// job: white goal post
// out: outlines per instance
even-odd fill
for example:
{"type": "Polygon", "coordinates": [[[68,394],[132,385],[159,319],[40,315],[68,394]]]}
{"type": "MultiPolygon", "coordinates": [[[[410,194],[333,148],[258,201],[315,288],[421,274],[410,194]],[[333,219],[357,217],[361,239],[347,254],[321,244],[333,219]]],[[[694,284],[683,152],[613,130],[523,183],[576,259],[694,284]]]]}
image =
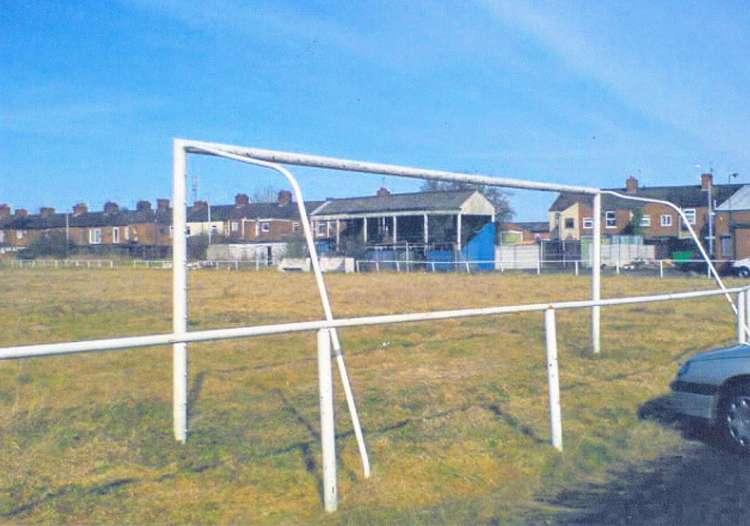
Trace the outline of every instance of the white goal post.
{"type": "Polygon", "coordinates": [[[301,332],[317,331],[317,338],[323,472],[323,498],[325,511],[334,511],[337,506],[336,466],[331,351],[336,360],[363,466],[364,477],[370,476],[370,466],[363,435],[337,331],[342,328],[530,312],[544,312],[552,445],[562,451],[562,415],[560,403],[555,309],[591,309],[593,353],[600,350],[600,308],[610,306],[698,298],[722,295],[727,298],[736,316],[738,342],[746,344],[750,333],[750,287],[726,288],[682,211],[671,203],[646,199],[597,188],[538,182],[365,162],[180,139],[175,139],[173,147],[173,324],[171,333],[49,344],[24,345],[0,348],[0,360],[139,348],[170,344],[173,348],[173,424],[176,441],[185,442],[188,436],[188,343],[301,332]],[[572,192],[593,195],[592,285],[591,300],[555,302],[334,319],[301,190],[294,176],[284,165],[303,166],[346,171],[554,192],[572,192]],[[325,318],[324,320],[196,331],[188,331],[187,202],[187,155],[210,155],[271,169],[285,177],[293,189],[325,318]],[[645,202],[657,202],[673,208],[681,215],[718,285],[719,289],[610,299],[601,299],[601,200],[604,194],[645,202]],[[732,298],[737,293],[739,309],[732,298]]]}

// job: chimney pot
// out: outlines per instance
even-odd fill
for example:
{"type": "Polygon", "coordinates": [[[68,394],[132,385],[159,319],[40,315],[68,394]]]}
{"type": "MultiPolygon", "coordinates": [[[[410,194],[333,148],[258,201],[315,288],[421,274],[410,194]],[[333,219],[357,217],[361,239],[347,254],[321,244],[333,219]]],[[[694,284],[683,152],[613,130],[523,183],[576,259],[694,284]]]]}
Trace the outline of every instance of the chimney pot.
{"type": "Polygon", "coordinates": [[[55,213],[55,209],[50,207],[41,207],[40,210],[40,216],[43,218],[48,218],[54,214],[55,213]]]}
{"type": "Polygon", "coordinates": [[[170,205],[170,203],[169,199],[161,198],[156,199],[157,205],[157,209],[160,210],[168,210],[170,205]]]}
{"type": "Polygon", "coordinates": [[[206,201],[202,200],[195,200],[194,203],[193,207],[195,210],[199,210],[207,207],[208,205],[206,201]]]}
{"type": "Polygon", "coordinates": [[[626,192],[629,193],[636,193],[638,190],[638,180],[634,176],[630,176],[626,181],[626,192]]]}
{"type": "Polygon", "coordinates": [[[119,211],[119,206],[116,202],[109,201],[105,203],[104,208],[104,213],[109,215],[118,213],[119,211]]]}
{"type": "Polygon", "coordinates": [[[713,186],[713,174],[711,173],[705,173],[701,175],[701,186],[702,190],[707,190],[713,186]]]}
{"type": "Polygon", "coordinates": [[[237,207],[244,206],[249,204],[249,199],[248,195],[243,193],[240,193],[235,195],[235,206],[237,207]]]}
{"type": "Polygon", "coordinates": [[[291,201],[292,200],[292,196],[291,192],[284,190],[283,190],[278,193],[278,206],[281,207],[288,205],[291,201]]]}
{"type": "Polygon", "coordinates": [[[136,210],[139,212],[143,212],[150,211],[151,209],[151,205],[150,201],[142,200],[137,202],[136,206],[136,210]]]}
{"type": "Polygon", "coordinates": [[[9,205],[2,203],[4,204],[0,204],[0,218],[6,218],[10,216],[11,214],[11,209],[9,205]]]}
{"type": "Polygon", "coordinates": [[[382,197],[390,195],[390,191],[386,188],[384,187],[380,187],[376,193],[377,198],[378,197],[382,197]]]}
{"type": "Polygon", "coordinates": [[[18,217],[27,217],[28,215],[28,211],[25,209],[21,208],[15,210],[15,216],[18,217]]]}
{"type": "Polygon", "coordinates": [[[74,217],[76,217],[87,213],[88,212],[88,208],[86,204],[81,202],[74,205],[73,209],[73,213],[74,217]]]}

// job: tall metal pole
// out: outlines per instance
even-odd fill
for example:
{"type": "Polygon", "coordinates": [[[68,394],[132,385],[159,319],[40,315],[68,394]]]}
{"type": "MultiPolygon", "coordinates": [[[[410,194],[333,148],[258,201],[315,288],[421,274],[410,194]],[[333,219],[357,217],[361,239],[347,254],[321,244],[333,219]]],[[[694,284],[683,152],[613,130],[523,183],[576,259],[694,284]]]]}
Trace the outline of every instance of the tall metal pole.
{"type": "Polygon", "coordinates": [[[326,512],[334,512],[337,508],[336,454],[335,447],[335,428],[331,355],[331,335],[328,329],[318,330],[317,337],[319,386],[321,438],[323,475],[323,494],[324,508],[326,512]]]}
{"type": "MultiPolygon", "coordinates": [[[[601,193],[596,193],[593,198],[593,237],[591,246],[592,256],[592,301],[598,301],[601,297],[601,193]]],[[[592,309],[592,345],[593,353],[598,354],[600,351],[600,307],[595,305],[592,309]]]]}
{"type": "Polygon", "coordinates": [[[545,311],[545,332],[549,395],[550,413],[550,421],[552,440],[552,444],[557,450],[562,451],[563,447],[562,440],[562,429],[559,380],[555,310],[550,308],[545,311]]]}
{"type": "MultiPolygon", "coordinates": [[[[187,332],[187,318],[188,314],[187,301],[186,238],[186,176],[187,164],[186,153],[181,141],[175,140],[173,150],[174,160],[173,171],[173,295],[173,333],[183,335],[187,332]]],[[[187,347],[185,343],[175,343],[173,347],[173,422],[175,439],[179,442],[185,442],[187,437],[187,392],[188,366],[187,347]]]]}

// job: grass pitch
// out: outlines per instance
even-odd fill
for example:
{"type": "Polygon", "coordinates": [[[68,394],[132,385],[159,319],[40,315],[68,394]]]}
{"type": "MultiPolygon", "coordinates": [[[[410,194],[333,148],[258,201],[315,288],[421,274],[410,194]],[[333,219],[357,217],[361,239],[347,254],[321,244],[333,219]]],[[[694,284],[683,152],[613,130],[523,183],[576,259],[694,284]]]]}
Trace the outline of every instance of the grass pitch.
{"type": "MultiPolygon", "coordinates": [[[[373,478],[363,481],[355,442],[339,383],[335,383],[340,512],[329,516],[322,513],[315,334],[311,333],[192,345],[190,356],[190,435],[186,446],[173,442],[171,416],[171,349],[162,348],[0,362],[0,520],[9,523],[522,523],[535,513],[560,513],[544,504],[543,497],[585,482],[606,480],[610,469],[647,462],[684,445],[678,432],[637,416],[639,406],[665,393],[681,358],[734,339],[734,322],[724,298],[604,308],[602,355],[590,355],[588,311],[558,312],[564,455],[550,447],[542,313],[342,330],[341,337],[373,464],[373,478]]],[[[167,270],[0,270],[0,346],[166,332],[170,330],[171,276],[167,270]]],[[[570,276],[366,274],[326,276],[336,316],[364,315],[587,298],[590,279],[570,276]]],[[[190,273],[191,329],[203,329],[323,318],[313,279],[309,274],[198,271],[190,273]]],[[[706,278],[659,279],[605,277],[603,297],[611,297],[712,287],[706,278]]]]}

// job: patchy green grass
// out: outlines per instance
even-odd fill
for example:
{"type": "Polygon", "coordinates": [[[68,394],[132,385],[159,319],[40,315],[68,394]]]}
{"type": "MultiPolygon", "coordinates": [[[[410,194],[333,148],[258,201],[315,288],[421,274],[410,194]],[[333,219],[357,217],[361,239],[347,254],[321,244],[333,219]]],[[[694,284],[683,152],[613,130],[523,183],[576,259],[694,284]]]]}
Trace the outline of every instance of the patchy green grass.
{"type": "MultiPolygon", "coordinates": [[[[314,334],[302,334],[195,345],[191,346],[190,397],[190,438],[186,445],[176,445],[171,436],[171,352],[165,348],[0,362],[0,519],[12,523],[470,523],[523,522],[530,512],[548,511],[538,498],[576,484],[605,479],[611,467],[648,462],[682,445],[678,432],[637,418],[639,406],[665,393],[679,361],[687,355],[733,339],[733,320],[724,299],[712,299],[610,308],[603,311],[603,354],[590,356],[588,312],[567,310],[558,315],[565,452],[560,455],[550,448],[542,315],[534,314],[344,330],[341,335],[373,465],[373,478],[363,481],[356,446],[340,388],[336,385],[340,513],[326,516],[321,511],[318,400],[314,334]]],[[[123,270],[1,270],[0,280],[0,346],[164,332],[170,330],[170,272],[123,270]]],[[[375,314],[586,298],[590,280],[567,276],[381,274],[328,276],[335,313],[340,316],[375,314]]],[[[312,275],[199,271],[191,274],[191,327],[200,329],[321,318],[312,275]]],[[[711,287],[707,279],[658,279],[619,277],[604,278],[604,297],[711,287]]]]}

